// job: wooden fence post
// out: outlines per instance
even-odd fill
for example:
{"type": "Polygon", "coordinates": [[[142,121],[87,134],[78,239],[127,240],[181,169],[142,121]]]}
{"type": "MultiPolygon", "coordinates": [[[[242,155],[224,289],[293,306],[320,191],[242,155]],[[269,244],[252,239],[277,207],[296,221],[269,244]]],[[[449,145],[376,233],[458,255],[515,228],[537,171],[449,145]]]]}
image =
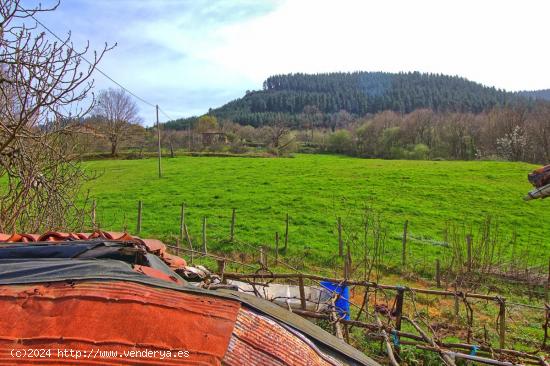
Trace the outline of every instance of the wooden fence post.
{"type": "Polygon", "coordinates": [[[182,202],[181,206],[180,221],[180,241],[182,241],[183,242],[185,230],[185,206],[182,202]]]}
{"type": "Polygon", "coordinates": [[[339,256],[342,257],[344,256],[343,246],[342,233],[342,228],[341,217],[338,217],[337,221],[338,225],[338,234],[339,256]]]}
{"type": "Polygon", "coordinates": [[[456,319],[458,320],[459,314],[459,305],[458,290],[457,285],[455,280],[454,289],[455,294],[454,297],[454,310],[456,319]]]}
{"type": "Polygon", "coordinates": [[[220,275],[222,284],[223,283],[225,283],[224,273],[225,271],[225,267],[226,263],[224,259],[219,259],[217,260],[218,270],[218,274],[220,275]]]}
{"type": "Polygon", "coordinates": [[[549,340],[550,319],[550,305],[546,304],[545,308],[545,322],[543,325],[544,332],[544,336],[541,349],[546,349],[547,345],[546,345],[548,338],[549,340]]]}
{"type": "Polygon", "coordinates": [[[260,250],[259,248],[260,254],[260,264],[262,267],[263,268],[267,268],[267,264],[266,255],[265,251],[264,246],[260,246],[260,250]]]}
{"type": "Polygon", "coordinates": [[[548,277],[546,285],[545,294],[545,303],[548,304],[550,303],[549,297],[550,295],[550,258],[549,256],[548,267],[548,277]]]}
{"type": "Polygon", "coordinates": [[[187,225],[184,224],[184,227],[185,237],[187,241],[190,251],[190,257],[191,263],[193,266],[194,260],[194,248],[192,244],[192,241],[188,231],[187,225]]]}
{"type": "Polygon", "coordinates": [[[350,278],[351,274],[351,257],[350,248],[348,244],[347,249],[347,251],[344,260],[344,279],[348,280],[350,278]]]}
{"type": "Polygon", "coordinates": [[[94,232],[96,229],[96,201],[95,198],[92,202],[92,210],[91,214],[92,228],[94,232]]]}
{"type": "Polygon", "coordinates": [[[499,347],[502,349],[506,348],[505,347],[506,331],[506,302],[505,298],[500,298],[499,301],[499,347]]]}
{"type": "Polygon", "coordinates": [[[207,244],[206,227],[207,221],[206,217],[203,217],[202,234],[202,246],[203,246],[202,250],[203,254],[207,255],[207,244]]]}
{"type": "Polygon", "coordinates": [[[142,223],[142,211],[143,205],[141,200],[139,200],[138,205],[138,211],[137,224],[136,233],[139,235],[141,233],[142,223]]]}
{"type": "Polygon", "coordinates": [[[441,286],[441,281],[440,264],[440,260],[438,259],[436,259],[436,274],[435,272],[436,278],[436,284],[439,289],[441,286]]]}
{"type": "Polygon", "coordinates": [[[466,239],[467,241],[467,271],[470,272],[471,272],[472,268],[472,237],[471,235],[467,235],[466,239]]]}
{"type": "Polygon", "coordinates": [[[287,212],[286,217],[286,222],[285,235],[284,252],[286,255],[288,243],[289,223],[289,216],[287,212]]]}
{"type": "Polygon", "coordinates": [[[279,235],[277,231],[275,234],[275,265],[278,265],[278,261],[279,247],[279,235]]]}
{"type": "Polygon", "coordinates": [[[176,240],[176,247],[175,252],[176,256],[179,256],[180,254],[180,241],[178,237],[176,240]]]}
{"type": "Polygon", "coordinates": [[[236,214],[236,210],[234,207],[232,210],[231,226],[230,231],[230,241],[233,242],[234,240],[234,232],[235,224],[236,214]]]}
{"type": "MultiPolygon", "coordinates": [[[[395,314],[396,318],[396,330],[399,331],[401,330],[402,316],[403,311],[404,293],[405,289],[402,287],[398,287],[397,291],[396,302],[395,314]]],[[[398,346],[397,345],[396,350],[397,354],[401,353],[400,352],[400,347],[398,346]]]]}
{"type": "Polygon", "coordinates": [[[159,107],[160,106],[156,105],[156,120],[157,124],[158,144],[158,174],[160,179],[162,176],[161,160],[162,156],[161,151],[161,134],[160,130],[159,113],[159,107]]]}
{"type": "Polygon", "coordinates": [[[406,250],[407,238],[408,224],[408,220],[406,220],[404,224],[402,242],[402,266],[405,267],[406,265],[406,250]]]}
{"type": "Polygon", "coordinates": [[[303,276],[301,274],[299,277],[299,289],[300,295],[301,307],[304,311],[306,308],[306,303],[305,292],[303,276]]]}

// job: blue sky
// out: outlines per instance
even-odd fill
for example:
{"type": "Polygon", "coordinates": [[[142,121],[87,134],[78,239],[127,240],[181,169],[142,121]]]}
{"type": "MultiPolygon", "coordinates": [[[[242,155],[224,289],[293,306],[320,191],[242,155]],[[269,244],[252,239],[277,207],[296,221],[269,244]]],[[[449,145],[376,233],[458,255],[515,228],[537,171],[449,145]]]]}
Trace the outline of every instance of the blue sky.
{"type": "MultiPolygon", "coordinates": [[[[512,90],[550,88],[549,52],[546,46],[550,27],[547,17],[550,7],[547,1],[467,0],[242,0],[62,0],[57,11],[40,15],[40,19],[62,37],[71,30],[75,46],[83,46],[89,40],[93,48],[100,49],[105,42],[119,45],[106,55],[99,68],[140,96],[159,105],[171,116],[175,118],[201,114],[243,95],[246,90],[260,89],[264,79],[272,74],[293,72],[370,71],[423,71],[460,75],[482,83],[512,90]]],[[[151,124],[155,110],[138,102],[145,124],[151,124]]],[[[115,86],[98,74],[95,79],[98,89],[115,86]]],[[[44,6],[51,0],[42,0],[44,6]]]]}

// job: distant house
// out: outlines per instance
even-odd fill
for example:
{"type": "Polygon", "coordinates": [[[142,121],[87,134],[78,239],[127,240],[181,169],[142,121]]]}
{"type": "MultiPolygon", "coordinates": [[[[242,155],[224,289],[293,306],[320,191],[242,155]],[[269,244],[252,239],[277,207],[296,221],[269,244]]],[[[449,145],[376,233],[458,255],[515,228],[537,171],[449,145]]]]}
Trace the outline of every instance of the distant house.
{"type": "Polygon", "coordinates": [[[225,144],[227,145],[228,141],[227,135],[223,132],[202,132],[201,134],[203,145],[225,144]]]}

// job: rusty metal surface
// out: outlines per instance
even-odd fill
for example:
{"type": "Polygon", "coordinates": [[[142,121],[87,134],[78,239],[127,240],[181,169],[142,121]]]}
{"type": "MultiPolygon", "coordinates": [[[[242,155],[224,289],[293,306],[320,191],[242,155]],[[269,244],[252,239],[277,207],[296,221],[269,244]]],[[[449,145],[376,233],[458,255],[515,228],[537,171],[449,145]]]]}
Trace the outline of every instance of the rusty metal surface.
{"type": "MultiPolygon", "coordinates": [[[[3,266],[6,279],[0,287],[0,312],[4,317],[0,323],[0,364],[14,362],[7,352],[15,347],[92,349],[118,350],[163,349],[190,351],[188,359],[132,359],[123,361],[132,364],[193,364],[214,365],[224,363],[230,365],[328,365],[378,365],[374,361],[306,320],[262,299],[231,291],[212,291],[195,288],[179,282],[177,277],[171,278],[170,273],[175,273],[164,265],[166,272],[157,271],[151,261],[145,266],[116,261],[118,267],[104,260],[68,259],[63,273],[49,269],[63,263],[59,260],[42,259],[43,264],[28,258],[11,264],[9,258],[3,266]],[[29,265],[29,275],[23,278],[23,265],[29,265]],[[111,272],[103,272],[110,267],[111,272]]],[[[100,239],[132,242],[147,249],[147,254],[175,269],[185,266],[185,260],[168,254],[163,243],[156,240],[146,240],[123,233],[95,232],[90,234],[49,232],[43,235],[19,234],[0,234],[0,251],[4,242],[29,243],[41,241],[55,245],[59,242],[100,239]]],[[[120,364],[123,359],[85,360],[89,364],[120,364]]],[[[49,360],[50,364],[74,364],[72,359],[49,360]]]]}
{"type": "MultiPolygon", "coordinates": [[[[203,296],[124,282],[82,282],[71,284],[64,283],[8,286],[0,286],[0,313],[4,315],[0,325],[0,364],[8,364],[14,361],[8,352],[14,348],[68,348],[88,351],[92,349],[115,350],[186,350],[190,353],[187,359],[129,359],[130,363],[215,365],[220,363],[229,345],[229,341],[240,306],[238,301],[203,296]]],[[[119,364],[121,359],[106,359],[84,360],[96,364],[119,364]]],[[[33,361],[55,364],[61,363],[74,364],[74,359],[51,359],[33,361]]]]}
{"type": "Polygon", "coordinates": [[[298,366],[315,365],[323,366],[328,365],[343,365],[345,364],[323,353],[312,344],[294,334],[273,320],[242,307],[238,314],[234,330],[229,345],[229,349],[223,360],[223,364],[228,366],[247,365],[263,365],[267,366],[294,365],[298,366]]]}
{"type": "Polygon", "coordinates": [[[341,340],[328,333],[311,322],[291,312],[268,301],[240,292],[225,290],[218,290],[218,292],[226,294],[233,298],[238,299],[246,306],[257,312],[264,314],[286,326],[297,331],[310,339],[320,348],[337,357],[347,360],[345,364],[356,365],[360,365],[379,366],[379,364],[358,350],[341,340]]]}

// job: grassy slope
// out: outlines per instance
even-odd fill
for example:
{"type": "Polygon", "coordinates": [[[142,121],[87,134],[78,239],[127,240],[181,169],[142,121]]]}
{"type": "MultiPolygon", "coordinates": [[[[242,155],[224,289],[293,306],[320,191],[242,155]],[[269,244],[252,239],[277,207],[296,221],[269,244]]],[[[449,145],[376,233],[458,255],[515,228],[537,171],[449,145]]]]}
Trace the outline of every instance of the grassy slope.
{"type": "MultiPolygon", "coordinates": [[[[487,162],[452,162],[368,160],[336,156],[300,155],[292,159],[275,159],[184,157],[163,160],[164,176],[160,181],[157,176],[157,161],[153,159],[124,161],[97,161],[85,163],[88,168],[105,172],[100,178],[89,184],[91,196],[98,199],[98,218],[103,229],[122,230],[126,221],[130,231],[135,230],[137,200],[144,201],[143,236],[164,238],[179,231],[179,204],[186,202],[188,223],[193,237],[200,238],[201,216],[208,216],[209,237],[228,237],[231,207],[237,208],[237,238],[254,244],[273,243],[274,231],[284,232],[284,217],[287,212],[291,215],[290,254],[303,255],[304,247],[309,247],[311,254],[319,265],[330,265],[337,250],[335,223],[337,216],[343,216],[345,222],[358,219],[363,204],[368,203],[382,211],[388,228],[390,258],[398,258],[403,221],[409,220],[412,236],[441,240],[446,221],[481,222],[486,214],[497,217],[502,231],[506,236],[516,229],[519,243],[537,255],[541,263],[546,263],[550,247],[550,217],[549,201],[522,202],[522,197],[530,188],[525,176],[534,166],[521,163],[487,162]]],[[[441,254],[445,249],[437,246],[412,242],[411,247],[413,258],[423,260],[441,254]]]]}

